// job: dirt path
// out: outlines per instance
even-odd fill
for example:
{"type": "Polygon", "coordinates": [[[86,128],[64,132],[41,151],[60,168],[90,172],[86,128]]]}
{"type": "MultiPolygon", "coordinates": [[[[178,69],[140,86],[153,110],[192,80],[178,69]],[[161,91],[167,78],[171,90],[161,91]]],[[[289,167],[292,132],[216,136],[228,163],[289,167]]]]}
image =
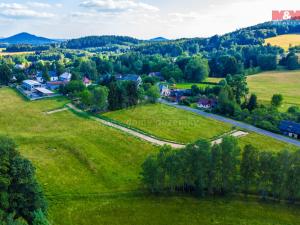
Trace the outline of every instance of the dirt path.
{"type": "MultiPolygon", "coordinates": [[[[90,116],[90,118],[104,125],[115,128],[133,136],[134,136],[158,146],[168,145],[172,147],[177,149],[184,148],[186,145],[174,143],[157,139],[157,138],[146,135],[122,126],[105,120],[92,116],[90,116]]],[[[239,137],[247,135],[248,133],[241,131],[237,131],[230,134],[230,135],[235,137],[239,137]]],[[[66,105],[73,110],[79,113],[83,113],[83,111],[79,109],[75,106],[71,104],[66,105]]],[[[222,138],[212,141],[212,144],[219,144],[222,142],[222,138]]]]}
{"type": "Polygon", "coordinates": [[[65,107],[63,108],[51,111],[46,112],[44,113],[48,115],[52,114],[64,111],[68,110],[69,109],[65,107]]]}

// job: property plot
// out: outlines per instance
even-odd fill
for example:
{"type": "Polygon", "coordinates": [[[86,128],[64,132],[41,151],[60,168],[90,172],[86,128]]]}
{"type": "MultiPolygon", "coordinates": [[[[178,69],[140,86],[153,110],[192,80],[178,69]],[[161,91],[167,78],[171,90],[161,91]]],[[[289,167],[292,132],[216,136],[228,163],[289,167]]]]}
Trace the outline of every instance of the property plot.
{"type": "Polygon", "coordinates": [[[184,143],[190,143],[202,138],[207,139],[214,139],[219,136],[230,131],[232,127],[229,125],[210,119],[205,118],[190,112],[186,112],[186,111],[161,104],[157,104],[155,105],[145,105],[123,110],[110,112],[103,115],[107,117],[143,131],[164,139],[184,143]]]}

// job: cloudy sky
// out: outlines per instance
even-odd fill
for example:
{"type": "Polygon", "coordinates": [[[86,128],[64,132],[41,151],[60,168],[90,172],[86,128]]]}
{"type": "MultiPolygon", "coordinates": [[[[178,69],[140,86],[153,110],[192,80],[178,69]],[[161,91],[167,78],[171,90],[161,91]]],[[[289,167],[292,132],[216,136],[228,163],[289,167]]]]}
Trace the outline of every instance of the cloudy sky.
{"type": "Polygon", "coordinates": [[[170,38],[193,37],[204,37],[216,34],[222,34],[240,28],[271,20],[271,14],[272,10],[300,10],[300,0],[294,0],[185,0],[31,0],[0,0],[0,36],[4,37],[24,31],[38,35],[53,38],[72,38],[89,35],[101,35],[105,34],[126,35],[144,39],[160,36],[170,38]]]}

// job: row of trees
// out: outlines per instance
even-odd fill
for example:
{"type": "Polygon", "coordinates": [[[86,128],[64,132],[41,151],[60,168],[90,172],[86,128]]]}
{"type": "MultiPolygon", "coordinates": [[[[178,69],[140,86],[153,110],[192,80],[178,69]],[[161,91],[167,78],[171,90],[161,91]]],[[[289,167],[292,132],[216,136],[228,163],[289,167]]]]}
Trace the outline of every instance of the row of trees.
{"type": "Polygon", "coordinates": [[[47,225],[48,223],[45,216],[47,207],[43,193],[35,177],[35,169],[29,160],[22,157],[16,149],[16,145],[12,139],[4,136],[0,136],[0,224],[20,224],[47,225]]]}
{"type": "Polygon", "coordinates": [[[155,103],[160,96],[159,90],[156,84],[146,83],[142,86],[138,86],[135,82],[131,81],[115,81],[113,78],[110,82],[104,85],[94,85],[87,87],[83,84],[81,80],[74,80],[64,86],[60,86],[60,92],[63,94],[68,96],[72,99],[79,100],[79,106],[84,109],[93,112],[103,112],[107,110],[117,110],[134,106],[139,103],[146,102],[155,103]]]}
{"type": "Polygon", "coordinates": [[[152,192],[181,192],[194,193],[199,196],[212,195],[225,195],[235,193],[254,194],[258,195],[263,199],[271,198],[279,200],[288,200],[293,203],[300,198],[300,151],[295,152],[283,151],[277,153],[273,153],[269,151],[259,151],[251,145],[245,146],[242,152],[235,138],[226,136],[221,144],[212,146],[207,140],[200,140],[192,144],[181,150],[174,150],[167,146],[162,147],[159,153],[148,157],[142,165],[142,179],[146,187],[152,192]]]}

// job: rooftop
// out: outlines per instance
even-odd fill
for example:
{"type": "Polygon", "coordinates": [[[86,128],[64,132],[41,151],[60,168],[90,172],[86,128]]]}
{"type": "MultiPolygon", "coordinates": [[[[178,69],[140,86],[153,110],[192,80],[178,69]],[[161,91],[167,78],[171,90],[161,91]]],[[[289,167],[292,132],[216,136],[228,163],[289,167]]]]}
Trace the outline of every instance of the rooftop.
{"type": "Polygon", "coordinates": [[[279,129],[285,131],[291,132],[293,133],[300,134],[300,124],[298,123],[297,123],[290,121],[285,121],[287,120],[283,121],[280,124],[279,129]]]}
{"type": "Polygon", "coordinates": [[[25,80],[22,82],[32,86],[38,85],[42,85],[38,82],[33,80],[25,80]]]}

